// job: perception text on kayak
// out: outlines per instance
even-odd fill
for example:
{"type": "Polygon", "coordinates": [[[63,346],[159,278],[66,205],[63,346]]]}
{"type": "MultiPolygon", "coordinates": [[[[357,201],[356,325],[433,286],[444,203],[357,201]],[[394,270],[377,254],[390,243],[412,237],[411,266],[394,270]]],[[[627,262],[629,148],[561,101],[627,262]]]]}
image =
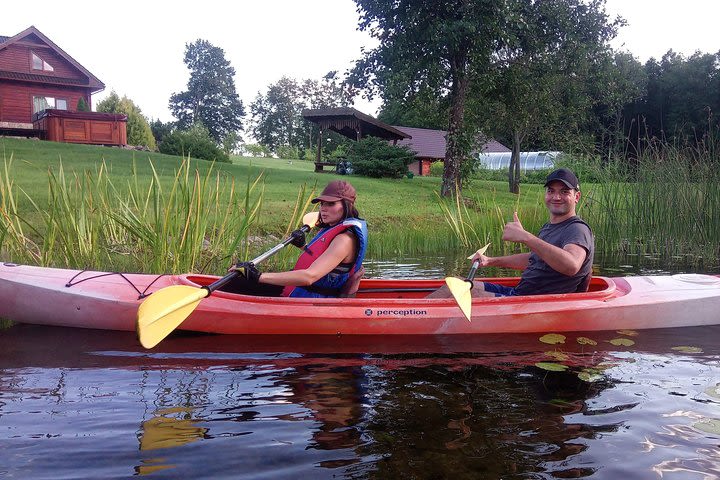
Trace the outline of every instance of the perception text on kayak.
{"type": "MultiPolygon", "coordinates": [[[[374,314],[377,316],[395,315],[396,316],[412,316],[427,315],[427,310],[405,309],[401,310],[397,309],[383,309],[381,310],[375,310],[374,314]]],[[[365,313],[367,317],[368,316],[373,316],[373,309],[366,309],[365,313]]]]}

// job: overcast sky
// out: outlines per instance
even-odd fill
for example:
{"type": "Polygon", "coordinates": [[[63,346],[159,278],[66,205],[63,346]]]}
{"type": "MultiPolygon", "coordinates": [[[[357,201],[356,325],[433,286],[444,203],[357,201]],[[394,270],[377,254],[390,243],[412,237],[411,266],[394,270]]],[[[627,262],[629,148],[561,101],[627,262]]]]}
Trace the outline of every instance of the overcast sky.
{"type": "MultiPolygon", "coordinates": [[[[94,105],[113,90],[120,95],[127,95],[149,118],[169,121],[173,119],[167,107],[170,94],[186,89],[188,71],[183,61],[185,45],[201,38],[224,50],[227,58],[236,71],[236,88],[247,109],[257,93],[284,75],[299,79],[318,79],[331,70],[346,71],[361,54],[361,47],[371,48],[374,44],[368,35],[357,31],[357,14],[353,0],[276,0],[220,2],[216,0],[167,2],[127,0],[121,3],[100,5],[97,1],[77,0],[37,0],[29,4],[19,4],[0,15],[0,35],[12,36],[33,25],[102,81],[107,89],[93,97],[94,105]]],[[[607,0],[607,13],[624,17],[628,22],[613,45],[631,52],[643,63],[650,57],[660,58],[669,48],[688,56],[697,50],[714,53],[720,50],[720,35],[717,30],[717,19],[720,15],[720,0],[607,0]]],[[[360,101],[355,107],[369,114],[376,114],[378,105],[360,101]]]]}

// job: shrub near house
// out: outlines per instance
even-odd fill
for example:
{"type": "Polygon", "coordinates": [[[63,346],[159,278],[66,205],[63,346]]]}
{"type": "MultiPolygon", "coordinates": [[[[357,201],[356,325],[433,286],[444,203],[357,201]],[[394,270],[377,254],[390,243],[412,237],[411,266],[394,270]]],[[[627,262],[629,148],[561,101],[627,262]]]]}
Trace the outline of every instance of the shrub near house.
{"type": "Polygon", "coordinates": [[[165,135],[159,146],[159,151],[166,154],[203,159],[212,161],[229,162],[229,155],[218,147],[212,139],[208,130],[200,124],[196,124],[188,130],[176,130],[169,134],[165,135]]]}
{"type": "Polygon", "coordinates": [[[383,177],[399,178],[405,176],[408,172],[408,165],[415,160],[415,154],[409,147],[391,145],[382,139],[374,137],[367,137],[352,144],[347,154],[347,159],[352,164],[355,174],[378,178],[383,177]]]}

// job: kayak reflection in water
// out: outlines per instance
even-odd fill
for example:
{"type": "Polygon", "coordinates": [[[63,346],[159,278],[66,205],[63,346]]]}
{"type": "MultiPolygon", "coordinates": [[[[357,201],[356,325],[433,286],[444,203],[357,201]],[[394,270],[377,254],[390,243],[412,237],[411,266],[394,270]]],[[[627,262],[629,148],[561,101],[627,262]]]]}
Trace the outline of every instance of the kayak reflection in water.
{"type": "Polygon", "coordinates": [[[305,245],[305,232],[298,230],[292,232],[292,244],[303,250],[293,270],[282,272],[260,272],[252,262],[243,262],[231,267],[241,273],[238,280],[223,290],[236,292],[270,296],[309,297],[315,298],[353,296],[358,286],[364,270],[362,266],[367,244],[367,227],[355,206],[356,192],[354,188],[349,182],[342,180],[334,180],[329,183],[318,197],[313,199],[311,203],[320,203],[320,214],[318,224],[320,231],[305,245]]]}
{"type": "MultiPolygon", "coordinates": [[[[524,270],[517,286],[512,287],[486,282],[473,282],[472,293],[473,297],[493,297],[583,292],[587,290],[591,279],[594,250],[594,238],[590,228],[576,213],[576,206],[581,196],[579,182],[575,174],[569,169],[561,168],[550,173],[546,179],[545,188],[545,203],[550,215],[549,221],[542,227],[537,236],[525,231],[515,211],[513,220],[504,225],[502,240],[524,244],[531,252],[498,257],[490,257],[478,252],[473,256],[472,261],[478,261],[480,267],[498,267],[524,270]]],[[[427,296],[431,298],[444,298],[450,296],[450,291],[446,285],[427,296]]]]}

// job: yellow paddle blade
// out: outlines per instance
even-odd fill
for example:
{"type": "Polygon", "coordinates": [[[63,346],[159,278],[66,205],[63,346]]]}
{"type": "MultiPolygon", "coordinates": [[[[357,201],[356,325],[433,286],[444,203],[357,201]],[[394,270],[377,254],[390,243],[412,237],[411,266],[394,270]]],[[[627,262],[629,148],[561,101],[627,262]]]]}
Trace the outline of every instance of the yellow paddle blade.
{"type": "Polygon", "coordinates": [[[467,320],[471,321],[472,298],[471,289],[471,283],[462,279],[454,277],[447,277],[445,281],[451,293],[455,299],[467,320]]]}
{"type": "Polygon", "coordinates": [[[164,288],[153,293],[139,306],[136,328],[139,340],[143,347],[152,348],[160,342],[184,321],[192,312],[202,299],[210,293],[205,289],[183,285],[177,285],[164,288]]]}
{"type": "Polygon", "coordinates": [[[470,260],[471,259],[476,255],[483,255],[491,244],[492,243],[489,243],[479,249],[473,254],[466,258],[470,260]]]}
{"type": "Polygon", "coordinates": [[[319,212],[315,211],[316,212],[310,212],[304,215],[302,221],[304,226],[305,225],[306,225],[311,228],[315,227],[317,225],[319,218],[319,212]]]}

